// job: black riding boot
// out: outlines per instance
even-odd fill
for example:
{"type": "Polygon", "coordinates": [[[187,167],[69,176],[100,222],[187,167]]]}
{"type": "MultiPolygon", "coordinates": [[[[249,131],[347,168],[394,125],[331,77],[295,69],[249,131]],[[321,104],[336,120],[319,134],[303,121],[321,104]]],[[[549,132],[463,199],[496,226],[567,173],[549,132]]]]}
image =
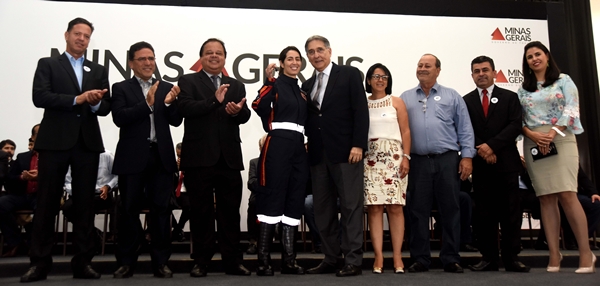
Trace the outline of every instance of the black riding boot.
{"type": "Polygon", "coordinates": [[[282,259],[281,274],[305,274],[304,268],[300,266],[296,263],[296,253],[294,250],[296,226],[292,226],[282,223],[282,259]]]}
{"type": "Polygon", "coordinates": [[[259,235],[257,245],[258,264],[259,264],[257,271],[257,276],[273,276],[274,274],[273,270],[270,265],[271,260],[270,253],[270,246],[272,242],[273,233],[276,225],[274,224],[268,224],[261,221],[259,228],[259,235]]]}

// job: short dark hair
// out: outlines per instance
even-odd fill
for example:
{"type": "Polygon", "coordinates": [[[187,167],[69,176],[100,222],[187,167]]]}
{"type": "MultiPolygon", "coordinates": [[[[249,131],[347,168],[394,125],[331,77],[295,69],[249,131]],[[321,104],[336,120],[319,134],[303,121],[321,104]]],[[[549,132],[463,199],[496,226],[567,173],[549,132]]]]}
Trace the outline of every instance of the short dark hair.
{"type": "Polygon", "coordinates": [[[154,55],[154,50],[151,44],[148,43],[144,41],[140,41],[142,42],[138,42],[130,46],[128,53],[128,57],[129,61],[133,61],[135,57],[135,52],[136,52],[142,49],[146,48],[150,49],[153,53],[154,55]]]}
{"type": "Polygon", "coordinates": [[[301,54],[299,50],[299,49],[294,46],[289,46],[285,48],[281,51],[281,52],[279,56],[279,60],[280,62],[284,62],[286,57],[287,57],[287,53],[290,51],[296,51],[300,56],[302,58],[301,54]]]}
{"type": "Polygon", "coordinates": [[[180,142],[176,144],[176,148],[177,150],[181,150],[182,146],[182,143],[180,142]]]}
{"type": "Polygon", "coordinates": [[[490,63],[492,70],[495,70],[495,65],[493,59],[490,58],[490,57],[482,55],[483,56],[479,56],[473,59],[471,63],[471,71],[473,70],[473,66],[474,64],[478,64],[488,62],[490,63]]]}
{"type": "Polygon", "coordinates": [[[325,47],[328,48],[330,48],[330,43],[327,38],[324,37],[319,35],[313,35],[306,40],[305,45],[305,52],[308,52],[308,44],[313,41],[316,40],[321,41],[323,42],[325,47]]]}
{"type": "Polygon", "coordinates": [[[435,63],[435,67],[437,68],[441,68],[441,62],[438,57],[432,54],[428,53],[427,53],[422,56],[428,56],[426,55],[432,56],[434,57],[436,61],[435,63]]]}
{"type": "Polygon", "coordinates": [[[31,136],[34,136],[36,134],[35,129],[35,128],[40,126],[39,122],[38,124],[36,124],[32,127],[31,132],[31,136]]]}
{"type": "Polygon", "coordinates": [[[372,89],[370,83],[369,85],[368,81],[374,73],[375,69],[379,68],[383,70],[388,77],[387,86],[385,90],[386,94],[391,94],[392,92],[392,76],[388,68],[384,65],[380,63],[375,63],[377,64],[372,65],[368,70],[365,77],[365,88],[367,93],[372,93],[372,89]]]}
{"type": "Polygon", "coordinates": [[[535,92],[537,89],[537,79],[534,72],[533,73],[527,62],[526,53],[531,48],[538,48],[542,50],[546,55],[548,59],[548,66],[545,72],[545,80],[541,87],[546,87],[553,84],[560,76],[560,70],[553,58],[548,48],[539,41],[534,41],[527,44],[524,48],[522,63],[522,71],[524,79],[522,86],[524,89],[530,92],[535,92]]]}
{"type": "Polygon", "coordinates": [[[89,26],[91,30],[92,34],[94,30],[93,24],[87,20],[83,18],[78,17],[70,21],[68,24],[67,32],[70,32],[75,25],[80,24],[84,24],[89,26]]]}
{"type": "Polygon", "coordinates": [[[15,147],[15,148],[17,147],[14,141],[9,139],[4,140],[0,141],[0,149],[5,147],[6,145],[10,145],[15,147]]]}
{"type": "Polygon", "coordinates": [[[218,42],[222,45],[224,53],[225,59],[227,55],[227,53],[224,42],[222,40],[215,38],[208,38],[202,45],[200,51],[200,57],[202,57],[204,50],[205,45],[210,42],[218,42]]]}

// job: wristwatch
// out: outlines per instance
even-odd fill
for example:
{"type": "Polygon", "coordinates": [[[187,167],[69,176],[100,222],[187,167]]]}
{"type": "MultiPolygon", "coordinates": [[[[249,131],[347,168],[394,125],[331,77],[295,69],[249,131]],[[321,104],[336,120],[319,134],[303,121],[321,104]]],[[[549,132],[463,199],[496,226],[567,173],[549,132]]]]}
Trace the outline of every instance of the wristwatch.
{"type": "Polygon", "coordinates": [[[401,156],[405,157],[410,161],[411,160],[411,156],[407,154],[404,154],[401,156]]]}

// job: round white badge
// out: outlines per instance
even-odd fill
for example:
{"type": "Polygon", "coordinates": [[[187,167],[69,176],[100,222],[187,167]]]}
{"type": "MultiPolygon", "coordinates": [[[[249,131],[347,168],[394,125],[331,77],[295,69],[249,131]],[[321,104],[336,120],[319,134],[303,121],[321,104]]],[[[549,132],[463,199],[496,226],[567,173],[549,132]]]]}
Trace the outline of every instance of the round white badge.
{"type": "Polygon", "coordinates": [[[440,101],[441,99],[441,97],[439,96],[435,96],[434,99],[436,101],[440,101]]]}
{"type": "Polygon", "coordinates": [[[89,72],[92,70],[87,66],[84,66],[83,69],[84,71],[89,72]]]}
{"type": "Polygon", "coordinates": [[[496,103],[498,102],[498,98],[495,98],[495,97],[491,99],[491,102],[495,104],[496,103]]]}
{"type": "Polygon", "coordinates": [[[538,154],[538,150],[534,148],[532,150],[531,148],[531,153],[534,157],[535,156],[538,154]]]}

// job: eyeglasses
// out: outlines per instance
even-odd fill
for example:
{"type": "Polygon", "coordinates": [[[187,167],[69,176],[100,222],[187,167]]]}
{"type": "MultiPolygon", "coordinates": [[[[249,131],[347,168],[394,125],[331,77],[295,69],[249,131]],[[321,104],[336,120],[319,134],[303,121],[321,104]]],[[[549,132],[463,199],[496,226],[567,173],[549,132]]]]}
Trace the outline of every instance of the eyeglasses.
{"type": "Polygon", "coordinates": [[[141,63],[146,62],[148,60],[149,62],[153,62],[155,61],[155,57],[139,57],[141,58],[133,59],[141,63]]]}
{"type": "Polygon", "coordinates": [[[315,53],[320,54],[320,55],[324,54],[324,53],[326,49],[321,47],[317,48],[316,50],[312,50],[312,49],[307,52],[308,55],[311,56],[315,55],[315,53]]]}
{"type": "Polygon", "coordinates": [[[388,75],[384,75],[374,74],[370,77],[375,80],[376,80],[376,81],[380,79],[384,81],[388,81],[389,77],[388,75]]]}

